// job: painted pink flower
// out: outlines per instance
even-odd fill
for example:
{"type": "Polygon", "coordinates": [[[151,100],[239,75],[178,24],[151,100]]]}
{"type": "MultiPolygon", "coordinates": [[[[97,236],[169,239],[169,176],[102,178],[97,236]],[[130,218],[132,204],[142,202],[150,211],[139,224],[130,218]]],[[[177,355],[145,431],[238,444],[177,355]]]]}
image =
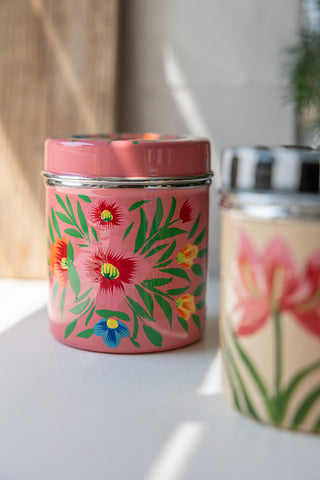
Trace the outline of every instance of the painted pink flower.
{"type": "Polygon", "coordinates": [[[273,239],[267,246],[261,255],[257,254],[247,236],[243,234],[241,238],[238,254],[237,265],[238,274],[234,282],[236,292],[238,297],[235,309],[238,313],[239,319],[236,331],[237,335],[249,335],[260,329],[275,312],[283,310],[292,310],[294,303],[294,299],[301,286],[301,280],[295,270],[294,264],[285,242],[280,238],[273,239]]]}
{"type": "Polygon", "coordinates": [[[106,232],[115,227],[122,226],[124,225],[125,212],[117,200],[110,198],[100,198],[91,203],[87,211],[88,221],[94,226],[102,231],[106,232]]]}
{"type": "Polygon", "coordinates": [[[183,204],[180,210],[179,217],[182,221],[183,223],[190,222],[194,219],[194,208],[191,201],[188,198],[183,204]]]}

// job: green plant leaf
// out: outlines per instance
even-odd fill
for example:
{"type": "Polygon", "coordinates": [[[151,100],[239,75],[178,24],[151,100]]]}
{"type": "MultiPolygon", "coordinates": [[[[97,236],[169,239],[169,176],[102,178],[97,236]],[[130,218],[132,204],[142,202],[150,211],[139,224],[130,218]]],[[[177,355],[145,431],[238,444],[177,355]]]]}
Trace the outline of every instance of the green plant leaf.
{"type": "Polygon", "coordinates": [[[56,214],[57,217],[63,222],[70,225],[74,225],[74,222],[68,217],[64,214],[60,212],[57,211],[56,214]]]}
{"type": "Polygon", "coordinates": [[[166,316],[168,320],[170,327],[171,329],[172,327],[172,309],[170,304],[162,297],[156,294],[155,293],[155,298],[160,307],[166,316]]]}
{"type": "Polygon", "coordinates": [[[62,208],[67,214],[69,216],[70,214],[66,206],[61,197],[57,194],[55,194],[57,200],[59,204],[62,208]]]}
{"type": "Polygon", "coordinates": [[[69,209],[70,214],[71,218],[75,221],[75,217],[72,205],[70,200],[67,194],[66,198],[66,202],[69,209]]]}
{"type": "Polygon", "coordinates": [[[141,207],[140,210],[140,223],[136,239],[134,253],[136,253],[144,244],[146,240],[146,236],[148,227],[148,223],[146,215],[143,209],[141,207]]]}
{"type": "Polygon", "coordinates": [[[141,305],[131,298],[127,296],[126,297],[127,299],[131,305],[134,310],[136,314],[149,321],[155,321],[150,315],[141,305]]]}
{"type": "Polygon", "coordinates": [[[88,196],[84,195],[80,194],[82,195],[79,195],[79,198],[88,203],[91,203],[92,202],[90,198],[88,196]]]}
{"type": "Polygon", "coordinates": [[[129,337],[130,340],[135,347],[140,348],[140,344],[134,339],[131,337],[129,337]]]}
{"type": "Polygon", "coordinates": [[[79,201],[77,203],[77,210],[78,216],[80,223],[82,229],[89,242],[90,242],[88,227],[88,225],[83,211],[81,205],[79,201]]]}
{"type": "Polygon", "coordinates": [[[54,242],[55,244],[55,240],[52,227],[51,222],[48,214],[48,226],[50,238],[53,244],[54,242]]]}
{"type": "Polygon", "coordinates": [[[200,332],[202,331],[201,326],[201,324],[200,319],[198,315],[193,314],[192,317],[194,323],[198,328],[200,332]]]}
{"type": "Polygon", "coordinates": [[[57,280],[53,287],[52,292],[52,303],[53,303],[57,293],[58,289],[58,283],[57,280]]]}
{"type": "Polygon", "coordinates": [[[83,238],[83,235],[78,231],[74,229],[68,228],[63,231],[70,236],[77,238],[83,238]]]}
{"type": "Polygon", "coordinates": [[[147,258],[156,254],[160,251],[164,249],[164,248],[169,245],[167,244],[162,244],[164,245],[160,245],[156,247],[149,251],[145,257],[146,258],[147,258]]]}
{"type": "Polygon", "coordinates": [[[141,252],[141,256],[142,255],[148,251],[152,246],[155,242],[159,240],[159,232],[152,237],[152,238],[148,240],[143,249],[141,252]]]}
{"type": "Polygon", "coordinates": [[[153,220],[150,233],[150,237],[157,231],[161,223],[163,216],[163,205],[162,201],[160,197],[157,198],[157,202],[156,211],[153,220]]]}
{"type": "Polygon", "coordinates": [[[167,268],[163,269],[160,269],[158,270],[164,273],[182,278],[190,282],[190,280],[186,272],[181,268],[167,268]]]}
{"type": "Polygon", "coordinates": [[[205,235],[205,231],[206,229],[204,228],[197,238],[194,240],[194,244],[197,245],[201,243],[205,235]]]}
{"type": "Polygon", "coordinates": [[[188,236],[188,239],[191,239],[196,232],[196,231],[198,227],[201,215],[201,213],[200,213],[197,218],[193,225],[191,230],[188,236]]]}
{"type": "Polygon", "coordinates": [[[172,282],[172,278],[154,278],[146,280],[145,280],[141,283],[148,288],[150,288],[162,286],[167,285],[172,282]]]}
{"type": "Polygon", "coordinates": [[[147,325],[143,325],[143,329],[149,341],[154,345],[161,348],[163,339],[162,335],[153,328],[147,325]]]}
{"type": "Polygon", "coordinates": [[[63,313],[65,301],[66,291],[66,287],[64,287],[64,288],[61,295],[60,304],[60,314],[62,318],[63,314],[63,313]]]}
{"type": "Polygon", "coordinates": [[[121,320],[130,322],[130,318],[128,314],[125,313],[120,311],[116,311],[112,310],[103,309],[101,310],[96,310],[96,313],[101,317],[105,319],[113,317],[116,317],[120,319],[121,320]]]}
{"type": "Polygon", "coordinates": [[[80,278],[76,269],[73,263],[70,263],[68,266],[68,278],[72,289],[75,295],[77,298],[80,292],[80,278]]]}
{"type": "Polygon", "coordinates": [[[292,428],[296,428],[300,426],[300,425],[304,420],[307,415],[308,414],[315,403],[320,397],[320,388],[318,385],[315,390],[314,390],[310,393],[308,395],[302,402],[296,411],[292,423],[292,428]]]}
{"type": "Polygon", "coordinates": [[[89,328],[87,329],[86,329],[78,333],[77,336],[83,338],[87,339],[88,338],[92,336],[94,332],[94,329],[93,328],[89,328]]]}
{"type": "MultiPolygon", "coordinates": [[[[89,309],[91,308],[90,312],[89,313],[86,320],[85,325],[86,326],[87,326],[93,315],[95,311],[95,305],[94,305],[91,307],[89,307],[89,309]]],[[[92,305],[93,301],[91,304],[92,305]]]]}
{"type": "Polygon", "coordinates": [[[177,316],[179,317],[177,317],[180,324],[184,330],[188,333],[188,323],[184,318],[177,316]]]}
{"type": "Polygon", "coordinates": [[[77,315],[84,311],[85,309],[88,305],[90,301],[90,298],[89,298],[83,302],[78,304],[71,309],[70,308],[70,312],[77,315]]]}
{"type": "Polygon", "coordinates": [[[162,227],[159,231],[159,238],[160,240],[164,240],[170,238],[175,237],[182,234],[186,233],[186,231],[176,227],[166,228],[167,227],[162,227]]]}
{"type": "Polygon", "coordinates": [[[173,196],[172,198],[172,201],[169,213],[166,220],[165,225],[168,225],[170,222],[174,214],[176,206],[177,201],[176,200],[173,196]]]}
{"type": "Polygon", "coordinates": [[[194,296],[200,296],[203,292],[205,288],[206,284],[206,281],[205,281],[200,284],[199,285],[194,292],[194,296]]]}
{"type": "Polygon", "coordinates": [[[94,227],[92,225],[91,227],[91,231],[93,236],[97,242],[99,241],[98,238],[97,233],[94,227]]]}
{"type": "Polygon", "coordinates": [[[73,320],[73,321],[69,323],[65,330],[65,333],[64,338],[66,338],[70,336],[70,335],[74,330],[76,326],[77,322],[77,320],[73,320]]]}
{"type": "Polygon", "coordinates": [[[172,262],[172,260],[169,260],[160,264],[157,264],[152,267],[153,269],[158,268],[163,268],[171,264],[172,262]]]}
{"type": "Polygon", "coordinates": [[[155,287],[146,287],[144,288],[148,288],[151,292],[156,293],[161,296],[163,296],[167,298],[172,301],[173,301],[172,297],[168,294],[167,293],[162,291],[155,287]]]}
{"type": "Polygon", "coordinates": [[[176,247],[176,242],[175,239],[171,245],[170,245],[166,251],[161,257],[158,261],[158,263],[161,263],[167,260],[171,255],[174,251],[176,247]]]}
{"type": "Polygon", "coordinates": [[[91,287],[78,298],[76,298],[75,302],[79,302],[81,301],[92,291],[93,287],[91,287]]]}
{"type": "Polygon", "coordinates": [[[57,234],[60,239],[62,238],[59,226],[55,213],[53,209],[53,207],[51,207],[51,211],[52,223],[57,234]]]}
{"type": "Polygon", "coordinates": [[[205,299],[203,299],[203,300],[196,304],[196,308],[199,310],[203,309],[203,308],[205,305],[205,299]]]}
{"type": "Polygon", "coordinates": [[[166,291],[169,295],[175,296],[177,295],[181,295],[185,292],[190,288],[189,284],[187,287],[171,289],[166,291]]]}
{"type": "Polygon", "coordinates": [[[136,202],[130,206],[129,211],[132,211],[140,207],[146,203],[150,202],[150,200],[144,200],[136,202]]]}
{"type": "Polygon", "coordinates": [[[298,372],[290,382],[284,393],[284,395],[285,409],[288,403],[289,403],[290,399],[298,386],[299,386],[302,380],[308,375],[319,368],[320,368],[320,361],[318,361],[314,363],[305,368],[298,372]]]}
{"type": "MultiPolygon", "coordinates": [[[[138,333],[139,327],[139,323],[138,318],[133,309],[134,323],[134,327],[132,335],[132,337],[130,337],[131,341],[135,341],[136,338],[138,333]]],[[[138,343],[139,347],[141,346],[138,343]]]]}
{"type": "Polygon", "coordinates": [[[71,242],[68,242],[67,249],[67,253],[68,261],[73,262],[74,260],[74,250],[72,245],[71,242]]]}
{"type": "Polygon", "coordinates": [[[140,286],[139,285],[135,285],[136,288],[140,296],[149,312],[151,316],[152,318],[153,316],[154,304],[152,296],[140,286]]]}
{"type": "Polygon", "coordinates": [[[207,255],[208,249],[206,248],[204,249],[203,249],[199,251],[197,256],[200,258],[202,258],[207,255]]]}
{"type": "Polygon", "coordinates": [[[198,276],[202,276],[204,275],[203,270],[200,264],[193,264],[191,268],[192,272],[196,275],[198,276]]]}
{"type": "Polygon", "coordinates": [[[134,224],[134,222],[132,222],[126,230],[123,237],[123,240],[128,236],[134,224]]]}

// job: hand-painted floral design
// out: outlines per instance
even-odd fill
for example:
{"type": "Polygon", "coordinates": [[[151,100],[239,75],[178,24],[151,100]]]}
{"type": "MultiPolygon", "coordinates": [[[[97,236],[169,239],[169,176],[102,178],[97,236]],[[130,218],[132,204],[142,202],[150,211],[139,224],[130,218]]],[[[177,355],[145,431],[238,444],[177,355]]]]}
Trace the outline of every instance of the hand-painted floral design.
{"type": "Polygon", "coordinates": [[[198,248],[196,245],[192,245],[188,242],[178,254],[176,258],[177,262],[183,267],[189,269],[192,267],[194,259],[197,257],[198,252],[198,248]]]}
{"type": "Polygon", "coordinates": [[[176,306],[178,311],[179,316],[186,320],[188,320],[193,312],[194,314],[196,310],[194,299],[194,295],[187,294],[178,298],[176,302],[176,306]]]}
{"type": "Polygon", "coordinates": [[[122,322],[114,318],[110,318],[106,319],[102,319],[94,325],[94,334],[102,337],[104,342],[107,347],[113,348],[117,348],[122,338],[128,337],[130,334],[128,327],[122,322]]]}
{"type": "Polygon", "coordinates": [[[67,246],[67,242],[65,237],[61,238],[63,239],[57,238],[54,244],[52,242],[50,256],[49,258],[52,276],[52,277],[58,281],[59,287],[63,288],[67,285],[68,281],[68,263],[67,246]]]}
{"type": "Polygon", "coordinates": [[[99,229],[105,232],[115,227],[118,227],[124,225],[125,213],[123,209],[120,205],[118,201],[111,198],[99,198],[90,204],[87,213],[89,222],[98,229],[99,229]]]}
{"type": "Polygon", "coordinates": [[[180,210],[179,216],[180,220],[182,220],[183,223],[190,222],[194,220],[194,207],[190,199],[187,199],[183,204],[180,210]]]}

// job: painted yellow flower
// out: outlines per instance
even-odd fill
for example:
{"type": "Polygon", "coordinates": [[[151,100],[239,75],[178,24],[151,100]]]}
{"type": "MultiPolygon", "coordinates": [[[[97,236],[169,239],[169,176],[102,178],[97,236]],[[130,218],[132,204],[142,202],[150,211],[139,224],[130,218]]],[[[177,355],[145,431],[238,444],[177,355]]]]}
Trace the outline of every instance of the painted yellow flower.
{"type": "Polygon", "coordinates": [[[177,262],[182,266],[185,268],[191,268],[193,264],[193,260],[197,257],[198,252],[198,248],[196,245],[192,245],[188,242],[178,254],[176,258],[177,262]]]}
{"type": "Polygon", "coordinates": [[[177,306],[179,316],[180,316],[186,320],[190,318],[191,313],[195,313],[196,308],[195,305],[194,300],[194,296],[189,294],[187,294],[178,298],[176,302],[176,308],[177,306]]]}

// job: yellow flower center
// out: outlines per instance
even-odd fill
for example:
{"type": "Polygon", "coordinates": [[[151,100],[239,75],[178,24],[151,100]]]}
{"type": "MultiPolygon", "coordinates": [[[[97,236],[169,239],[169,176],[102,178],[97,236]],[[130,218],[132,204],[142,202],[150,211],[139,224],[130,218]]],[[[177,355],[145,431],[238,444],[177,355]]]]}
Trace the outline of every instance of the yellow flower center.
{"type": "Polygon", "coordinates": [[[110,329],[116,329],[118,326],[118,321],[116,319],[110,318],[108,319],[107,320],[107,327],[110,329]]]}
{"type": "Polygon", "coordinates": [[[63,269],[67,269],[68,267],[68,259],[64,257],[64,258],[61,259],[61,266],[63,269]]]}
{"type": "Polygon", "coordinates": [[[109,210],[105,209],[106,210],[103,210],[101,214],[101,218],[103,222],[109,222],[113,220],[113,216],[111,212],[109,210]]]}
{"type": "Polygon", "coordinates": [[[183,301],[181,297],[179,298],[178,298],[176,302],[176,306],[179,308],[182,307],[183,303],[183,301]]]}
{"type": "Polygon", "coordinates": [[[116,279],[118,278],[120,274],[118,269],[116,267],[109,263],[104,263],[101,268],[101,273],[104,277],[109,279],[111,280],[116,279]]]}
{"type": "Polygon", "coordinates": [[[181,253],[178,253],[177,258],[177,262],[180,264],[184,262],[185,258],[185,256],[183,252],[179,252],[181,253]]]}

